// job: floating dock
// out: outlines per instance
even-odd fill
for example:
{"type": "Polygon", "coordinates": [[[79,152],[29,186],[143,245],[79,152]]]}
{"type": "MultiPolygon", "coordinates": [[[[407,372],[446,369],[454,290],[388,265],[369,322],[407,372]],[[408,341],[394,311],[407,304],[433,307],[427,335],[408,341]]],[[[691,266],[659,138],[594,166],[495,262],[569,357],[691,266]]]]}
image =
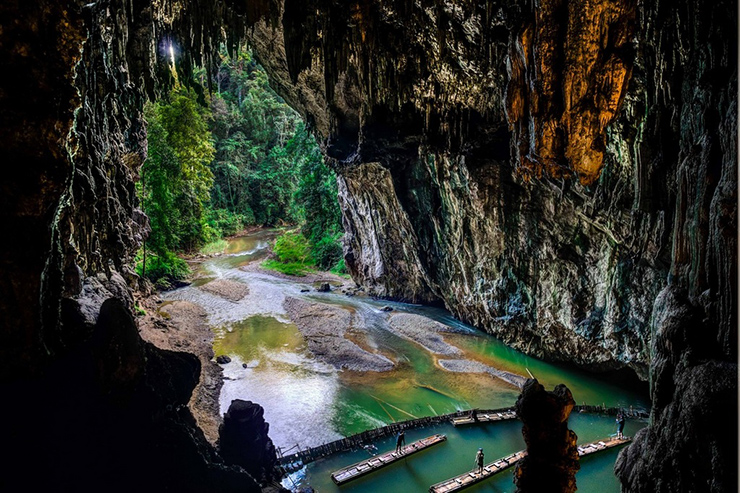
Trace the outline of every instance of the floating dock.
{"type": "Polygon", "coordinates": [[[579,457],[587,456],[593,453],[608,449],[627,443],[631,441],[631,437],[615,438],[617,437],[610,437],[600,441],[592,442],[578,447],[578,451],[579,457]]]}
{"type": "Polygon", "coordinates": [[[517,419],[516,411],[511,410],[496,412],[484,412],[482,411],[477,414],[477,421],[469,416],[465,416],[455,417],[451,419],[451,423],[455,426],[469,425],[472,424],[517,419]]]}
{"type": "MultiPolygon", "coordinates": [[[[478,483],[511,467],[522,458],[527,455],[527,451],[521,451],[497,460],[485,466],[480,474],[476,470],[467,472],[458,476],[436,484],[430,487],[430,493],[446,493],[458,491],[478,483]]],[[[610,438],[589,443],[578,447],[578,453],[580,457],[586,456],[597,452],[615,447],[629,442],[632,439],[627,437],[620,439],[610,437],[610,438]]]]}
{"type": "Polygon", "coordinates": [[[403,447],[400,454],[393,451],[377,455],[349,466],[333,473],[331,477],[336,484],[340,485],[382,468],[407,457],[446,440],[446,435],[437,434],[432,436],[421,439],[403,447]]]}

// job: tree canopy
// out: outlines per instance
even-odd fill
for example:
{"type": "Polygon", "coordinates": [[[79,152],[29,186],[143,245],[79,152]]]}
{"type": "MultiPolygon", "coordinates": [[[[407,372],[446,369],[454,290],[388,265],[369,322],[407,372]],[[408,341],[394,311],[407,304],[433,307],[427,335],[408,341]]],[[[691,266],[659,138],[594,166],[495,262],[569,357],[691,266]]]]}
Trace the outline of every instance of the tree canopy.
{"type": "MultiPolygon", "coordinates": [[[[246,51],[233,58],[224,54],[213,81],[216,92],[205,97],[206,107],[198,103],[200,92],[177,85],[164,99],[146,105],[145,116],[148,124],[149,156],[143,167],[139,193],[143,209],[150,218],[152,231],[143,251],[139,272],[153,279],[181,277],[187,269],[173,253],[196,251],[208,243],[253,225],[274,226],[297,225],[301,228],[316,266],[327,269],[341,263],[341,227],[335,175],[325,164],[317,143],[299,116],[270,88],[267,75],[246,51]]],[[[203,84],[206,73],[202,72],[195,75],[203,84]]]]}

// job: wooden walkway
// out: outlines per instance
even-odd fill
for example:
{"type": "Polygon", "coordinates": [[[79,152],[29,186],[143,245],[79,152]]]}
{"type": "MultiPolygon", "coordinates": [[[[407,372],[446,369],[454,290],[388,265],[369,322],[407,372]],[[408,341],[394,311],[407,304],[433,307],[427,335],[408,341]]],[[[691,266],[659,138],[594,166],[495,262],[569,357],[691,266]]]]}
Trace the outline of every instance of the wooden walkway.
{"type": "MultiPolygon", "coordinates": [[[[430,487],[430,493],[446,493],[458,491],[478,483],[511,467],[522,458],[527,455],[527,451],[520,451],[497,460],[485,466],[481,475],[476,470],[467,472],[458,476],[436,484],[430,487]]],[[[578,452],[580,458],[597,452],[615,447],[631,441],[631,438],[619,439],[612,437],[606,439],[586,444],[578,447],[578,452]]]]}
{"type": "MultiPolygon", "coordinates": [[[[314,447],[301,449],[297,444],[286,450],[279,450],[279,463],[287,468],[299,468],[313,461],[336,453],[359,449],[384,437],[397,435],[399,431],[436,425],[450,422],[456,419],[469,417],[470,409],[447,414],[408,420],[369,430],[341,439],[314,447]],[[292,453],[286,453],[295,449],[299,451],[292,453]]],[[[649,418],[649,412],[641,409],[609,408],[602,406],[591,406],[583,404],[575,407],[574,412],[613,415],[623,413],[628,419],[645,419],[649,418]]],[[[491,410],[479,410],[478,415],[514,412],[514,407],[491,410]]]]}
{"type": "MultiPolygon", "coordinates": [[[[314,447],[301,450],[291,454],[285,454],[290,450],[297,448],[297,445],[287,450],[278,451],[280,464],[287,467],[299,463],[301,467],[315,460],[340,452],[359,449],[380,439],[390,436],[395,436],[402,430],[408,430],[446,423],[450,423],[453,418],[469,416],[470,410],[466,410],[447,414],[414,419],[395,423],[382,427],[365,431],[348,437],[314,447]]],[[[505,412],[513,412],[513,408],[502,408],[491,410],[480,410],[478,414],[505,412]]]]}
{"type": "Polygon", "coordinates": [[[336,484],[340,485],[369,473],[375,471],[423,450],[446,440],[446,436],[438,434],[421,439],[403,447],[400,454],[394,451],[383,453],[351,465],[333,473],[331,477],[336,484]]]}
{"type": "Polygon", "coordinates": [[[450,422],[455,426],[475,424],[488,422],[508,420],[517,419],[516,411],[511,410],[506,410],[499,412],[484,412],[482,411],[477,414],[477,421],[469,416],[453,417],[450,422]]]}

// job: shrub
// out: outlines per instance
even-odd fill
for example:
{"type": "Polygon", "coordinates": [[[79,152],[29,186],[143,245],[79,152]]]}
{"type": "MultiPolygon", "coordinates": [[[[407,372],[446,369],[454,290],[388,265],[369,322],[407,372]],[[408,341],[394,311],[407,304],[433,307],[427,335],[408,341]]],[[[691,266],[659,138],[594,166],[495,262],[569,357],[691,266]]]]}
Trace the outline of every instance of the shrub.
{"type": "Polygon", "coordinates": [[[266,269],[278,271],[287,275],[298,276],[305,276],[307,272],[311,270],[309,265],[295,262],[285,263],[272,259],[268,259],[262,263],[262,267],[266,269]]]}
{"type": "Polygon", "coordinates": [[[223,239],[218,239],[218,240],[211,242],[207,244],[201,248],[200,253],[206,255],[214,254],[223,253],[228,245],[227,241],[223,239]]]}
{"type": "Polygon", "coordinates": [[[217,229],[206,223],[202,223],[201,238],[202,242],[199,242],[199,244],[207,244],[219,240],[222,236],[221,231],[217,229]]]}
{"type": "Polygon", "coordinates": [[[147,278],[155,283],[166,287],[173,281],[184,279],[190,274],[190,270],[186,262],[178,257],[174,253],[168,252],[163,255],[148,254],[146,260],[146,272],[143,272],[143,261],[137,262],[136,269],[138,274],[147,278]]]}
{"type": "Polygon", "coordinates": [[[337,274],[341,274],[346,275],[347,271],[345,261],[343,257],[331,268],[330,272],[337,274]]]}
{"type": "Polygon", "coordinates": [[[322,269],[329,269],[336,265],[339,261],[343,259],[343,251],[340,239],[342,235],[340,234],[336,234],[334,235],[327,235],[321,238],[312,248],[312,255],[316,265],[322,269]]]}
{"type": "Polygon", "coordinates": [[[206,214],[206,221],[209,226],[217,230],[222,234],[218,235],[228,236],[233,235],[242,230],[247,222],[247,217],[235,213],[225,209],[209,209],[206,214]]]}
{"type": "Polygon", "coordinates": [[[283,263],[297,263],[304,264],[309,259],[310,253],[310,246],[308,241],[302,234],[293,232],[286,232],[277,238],[273,250],[279,261],[283,263]]]}

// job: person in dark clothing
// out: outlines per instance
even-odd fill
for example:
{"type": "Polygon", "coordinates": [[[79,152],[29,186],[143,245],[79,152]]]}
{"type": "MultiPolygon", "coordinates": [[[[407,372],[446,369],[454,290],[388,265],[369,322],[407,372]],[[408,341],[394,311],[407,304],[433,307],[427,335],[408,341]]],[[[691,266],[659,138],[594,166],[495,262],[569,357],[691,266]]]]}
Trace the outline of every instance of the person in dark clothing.
{"type": "Polygon", "coordinates": [[[484,453],[482,448],[479,448],[476,455],[475,462],[475,463],[477,467],[477,471],[480,475],[483,471],[484,461],[484,453]]]}
{"type": "Polygon", "coordinates": [[[478,421],[478,414],[477,409],[472,409],[471,412],[470,416],[473,420],[473,421],[477,423],[478,421]]]}
{"type": "Polygon", "coordinates": [[[625,423],[625,418],[623,414],[619,413],[617,417],[617,427],[618,425],[617,434],[617,438],[621,439],[624,438],[623,431],[625,423]]]}
{"type": "Polygon", "coordinates": [[[405,433],[402,429],[397,436],[396,451],[398,453],[402,453],[403,451],[403,446],[405,446],[405,433]]]}

